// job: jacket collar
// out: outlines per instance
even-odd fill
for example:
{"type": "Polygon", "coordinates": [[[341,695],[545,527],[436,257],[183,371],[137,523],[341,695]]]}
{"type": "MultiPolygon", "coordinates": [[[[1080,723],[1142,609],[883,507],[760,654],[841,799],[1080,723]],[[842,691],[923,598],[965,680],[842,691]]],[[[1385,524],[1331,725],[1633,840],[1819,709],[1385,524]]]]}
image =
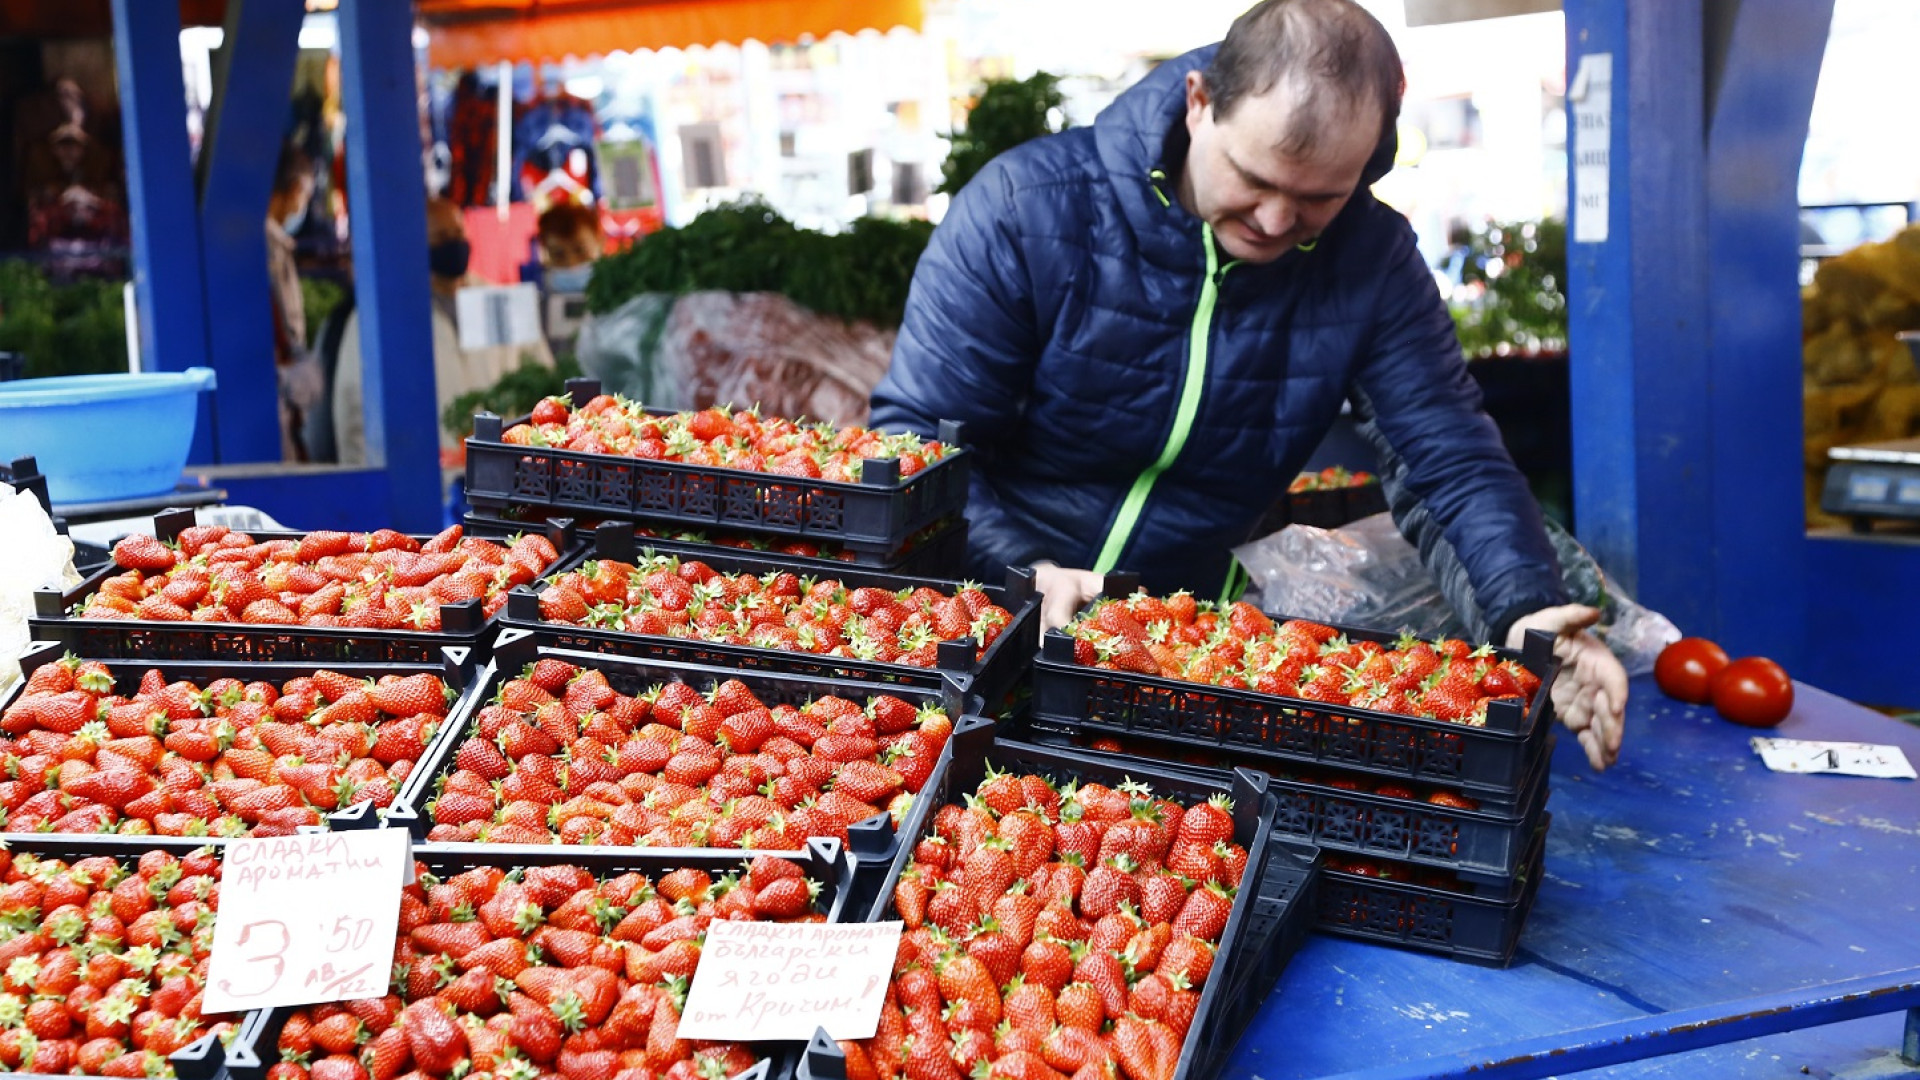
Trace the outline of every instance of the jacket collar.
{"type": "MultiPolygon", "coordinates": [[[[1178,202],[1175,187],[1189,145],[1184,125],[1186,74],[1206,68],[1219,48],[1217,42],[1164,62],[1123,93],[1095,118],[1094,131],[1098,155],[1144,259],[1167,269],[1188,270],[1204,265],[1199,220],[1178,202]]],[[[1381,141],[1363,171],[1361,190],[1327,231],[1332,232],[1345,220],[1355,216],[1354,206],[1371,200],[1367,189],[1392,169],[1397,148],[1397,135],[1391,131],[1381,141]]]]}

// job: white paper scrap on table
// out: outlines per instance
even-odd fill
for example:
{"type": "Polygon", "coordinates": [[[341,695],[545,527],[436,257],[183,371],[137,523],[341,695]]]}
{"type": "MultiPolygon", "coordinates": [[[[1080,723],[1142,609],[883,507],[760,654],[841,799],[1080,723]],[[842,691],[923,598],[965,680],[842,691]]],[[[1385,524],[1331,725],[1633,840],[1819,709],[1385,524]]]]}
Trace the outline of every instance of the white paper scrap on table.
{"type": "Polygon", "coordinates": [[[232,841],[224,851],[219,912],[205,991],[205,1011],[216,1013],[376,997],[385,992],[389,982],[403,879],[411,864],[410,837],[405,829],[371,829],[232,841]]]}
{"type": "Polygon", "coordinates": [[[464,349],[531,344],[540,338],[542,332],[539,311],[539,295],[537,287],[527,282],[501,286],[468,286],[454,293],[459,344],[464,349]]]}
{"type": "Polygon", "coordinates": [[[1899,747],[1873,744],[1811,741],[1753,736],[1750,744],[1772,771],[1812,774],[1820,773],[1896,779],[1917,779],[1915,769],[1899,747]]]}
{"type": "Polygon", "coordinates": [[[1573,239],[1577,242],[1604,242],[1609,236],[1610,188],[1610,134],[1612,111],[1613,56],[1609,53],[1583,54],[1567,96],[1572,110],[1573,143],[1571,164],[1574,170],[1573,239]]]}
{"type": "Polygon", "coordinates": [[[821,1027],[835,1040],[856,1040],[874,1036],[903,928],[901,921],[839,925],[815,923],[782,924],[718,920],[710,924],[678,1030],[678,1038],[732,1041],[807,1040],[821,1027]]]}

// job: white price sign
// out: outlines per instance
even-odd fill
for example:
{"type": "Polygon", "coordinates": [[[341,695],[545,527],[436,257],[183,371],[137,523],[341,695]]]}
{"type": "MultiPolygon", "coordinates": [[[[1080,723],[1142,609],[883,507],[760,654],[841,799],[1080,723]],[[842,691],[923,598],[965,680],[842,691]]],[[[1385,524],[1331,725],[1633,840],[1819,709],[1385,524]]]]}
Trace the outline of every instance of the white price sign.
{"type": "Polygon", "coordinates": [[[841,925],[715,921],[709,928],[678,1030],[678,1038],[734,1041],[807,1040],[821,1027],[835,1040],[870,1039],[876,1032],[902,929],[901,922],[841,925]]]}
{"type": "Polygon", "coordinates": [[[217,1013],[378,997],[387,990],[397,929],[400,891],[411,867],[410,837],[404,829],[376,829],[348,832],[237,840],[225,847],[220,900],[204,1002],[206,1012],[217,1013]]]}

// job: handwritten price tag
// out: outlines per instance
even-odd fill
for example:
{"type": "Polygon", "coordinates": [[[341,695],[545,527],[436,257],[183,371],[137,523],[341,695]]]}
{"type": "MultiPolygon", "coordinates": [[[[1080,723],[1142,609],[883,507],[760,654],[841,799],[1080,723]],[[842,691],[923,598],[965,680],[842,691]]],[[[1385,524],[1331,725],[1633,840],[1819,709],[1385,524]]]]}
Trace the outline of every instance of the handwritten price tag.
{"type": "Polygon", "coordinates": [[[838,1041],[873,1037],[876,1031],[902,927],[900,922],[842,925],[716,921],[710,925],[679,1027],[679,1038],[736,1041],[810,1039],[818,1026],[838,1041]]]}
{"type": "Polygon", "coordinates": [[[404,829],[377,829],[339,833],[238,840],[228,845],[224,859],[219,917],[216,926],[203,1008],[212,1013],[378,997],[387,989],[397,928],[400,888],[411,863],[409,838],[404,829]]]}

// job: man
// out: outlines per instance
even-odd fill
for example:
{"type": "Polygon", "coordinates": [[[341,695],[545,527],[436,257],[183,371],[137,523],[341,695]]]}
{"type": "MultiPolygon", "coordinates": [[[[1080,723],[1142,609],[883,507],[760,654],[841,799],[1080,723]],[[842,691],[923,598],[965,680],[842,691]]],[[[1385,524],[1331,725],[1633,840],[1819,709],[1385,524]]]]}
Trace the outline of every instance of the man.
{"type": "Polygon", "coordinates": [[[275,360],[280,390],[279,403],[283,456],[285,461],[308,461],[311,456],[301,437],[309,412],[324,407],[324,375],[309,353],[304,302],[296,260],[296,243],[293,237],[307,213],[317,184],[311,158],[291,143],[283,146],[277,164],[265,222],[269,280],[273,307],[275,360]]]}
{"type": "MultiPolygon", "coordinates": [[[[544,340],[510,346],[460,347],[454,295],[469,282],[467,272],[470,250],[461,209],[447,199],[429,199],[426,215],[432,309],[435,415],[438,419],[458,396],[493,386],[503,376],[528,362],[554,367],[554,359],[544,340]]],[[[339,461],[350,465],[367,465],[363,389],[363,373],[356,310],[344,327],[334,383],[332,409],[339,461]]],[[[442,465],[457,464],[462,441],[442,426],[440,432],[442,465]]]]}
{"type": "Polygon", "coordinates": [[[1596,769],[1616,759],[1625,697],[1625,673],[1587,629],[1598,613],[1568,604],[1538,509],[1484,412],[1445,309],[1405,220],[1367,191],[1392,166],[1403,76],[1390,36],[1352,0],[1265,0],[1238,18],[1224,41],[1166,63],[1114,102],[1091,126],[1028,143],[991,162],[957,197],[917,269],[889,375],[873,393],[874,423],[932,435],[940,418],[964,421],[976,462],[968,513],[973,574],[1008,565],[1036,565],[1048,625],[1062,625],[1114,569],[1136,570],[1152,591],[1188,588],[1205,598],[1237,593],[1238,570],[1230,555],[1350,401],[1362,429],[1374,443],[1395,517],[1476,637],[1516,644],[1528,627],[1553,631],[1566,666],[1554,700],[1596,769]]]}

